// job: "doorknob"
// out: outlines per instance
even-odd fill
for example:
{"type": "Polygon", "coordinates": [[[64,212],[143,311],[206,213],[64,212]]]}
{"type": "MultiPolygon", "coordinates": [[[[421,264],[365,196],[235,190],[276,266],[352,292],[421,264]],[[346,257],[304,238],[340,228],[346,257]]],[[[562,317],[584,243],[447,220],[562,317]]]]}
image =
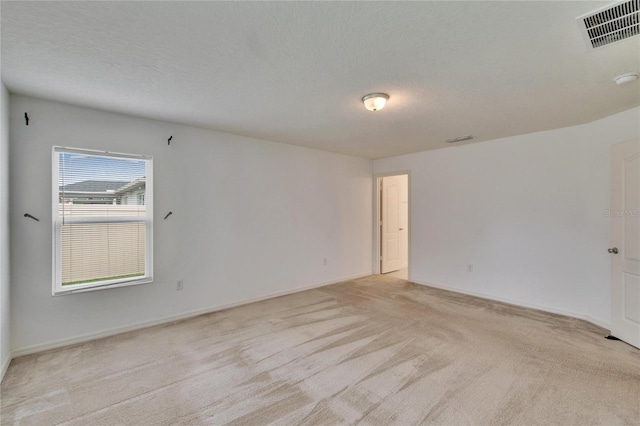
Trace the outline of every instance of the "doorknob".
{"type": "Polygon", "coordinates": [[[619,252],[618,248],[616,247],[612,248],[610,248],[609,247],[608,252],[614,254],[618,254],[619,252]]]}
{"type": "Polygon", "coordinates": [[[400,231],[404,230],[402,229],[404,228],[399,228],[400,231]]]}

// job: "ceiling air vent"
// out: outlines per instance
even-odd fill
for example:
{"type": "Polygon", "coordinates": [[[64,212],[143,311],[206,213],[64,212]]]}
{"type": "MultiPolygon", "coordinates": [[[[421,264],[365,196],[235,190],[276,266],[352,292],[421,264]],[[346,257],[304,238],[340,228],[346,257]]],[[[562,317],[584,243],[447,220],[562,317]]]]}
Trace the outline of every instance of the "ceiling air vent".
{"type": "Polygon", "coordinates": [[[445,140],[446,143],[453,143],[470,140],[473,139],[473,136],[469,135],[466,136],[458,137],[445,140]]]}
{"type": "Polygon", "coordinates": [[[580,26],[583,35],[589,47],[595,49],[640,34],[640,22],[639,18],[640,0],[627,0],[617,2],[577,18],[576,19],[580,26]]]}

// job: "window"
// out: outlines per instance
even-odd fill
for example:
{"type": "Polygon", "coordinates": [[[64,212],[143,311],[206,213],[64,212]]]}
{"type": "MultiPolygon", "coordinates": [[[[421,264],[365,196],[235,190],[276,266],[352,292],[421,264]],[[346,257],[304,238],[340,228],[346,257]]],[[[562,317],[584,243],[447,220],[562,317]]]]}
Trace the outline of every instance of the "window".
{"type": "Polygon", "coordinates": [[[56,295],[151,282],[153,278],[152,257],[153,225],[152,196],[152,160],[150,156],[133,155],[58,147],[53,147],[53,294],[56,295]]]}

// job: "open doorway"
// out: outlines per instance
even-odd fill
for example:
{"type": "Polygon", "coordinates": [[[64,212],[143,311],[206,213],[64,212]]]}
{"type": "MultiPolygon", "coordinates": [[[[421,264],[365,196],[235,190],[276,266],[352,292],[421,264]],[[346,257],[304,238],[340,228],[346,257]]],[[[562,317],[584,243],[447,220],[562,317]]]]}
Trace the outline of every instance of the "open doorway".
{"type": "Polygon", "coordinates": [[[374,223],[376,224],[376,273],[383,274],[403,279],[409,279],[409,238],[410,234],[409,205],[409,173],[404,173],[390,175],[378,176],[376,180],[376,213],[377,219],[374,223]]]}

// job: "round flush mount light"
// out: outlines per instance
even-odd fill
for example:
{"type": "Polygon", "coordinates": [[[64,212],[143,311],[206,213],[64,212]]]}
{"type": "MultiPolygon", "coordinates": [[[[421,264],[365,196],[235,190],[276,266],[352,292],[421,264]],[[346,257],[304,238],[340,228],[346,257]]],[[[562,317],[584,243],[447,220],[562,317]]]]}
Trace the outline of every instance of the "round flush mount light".
{"type": "Polygon", "coordinates": [[[382,93],[372,93],[363,97],[362,100],[366,109],[370,111],[377,111],[383,108],[389,98],[389,95],[382,93]]]}
{"type": "Polygon", "coordinates": [[[636,73],[628,73],[616,77],[614,80],[615,81],[617,85],[621,85],[632,82],[638,79],[638,74],[636,73]]]}

